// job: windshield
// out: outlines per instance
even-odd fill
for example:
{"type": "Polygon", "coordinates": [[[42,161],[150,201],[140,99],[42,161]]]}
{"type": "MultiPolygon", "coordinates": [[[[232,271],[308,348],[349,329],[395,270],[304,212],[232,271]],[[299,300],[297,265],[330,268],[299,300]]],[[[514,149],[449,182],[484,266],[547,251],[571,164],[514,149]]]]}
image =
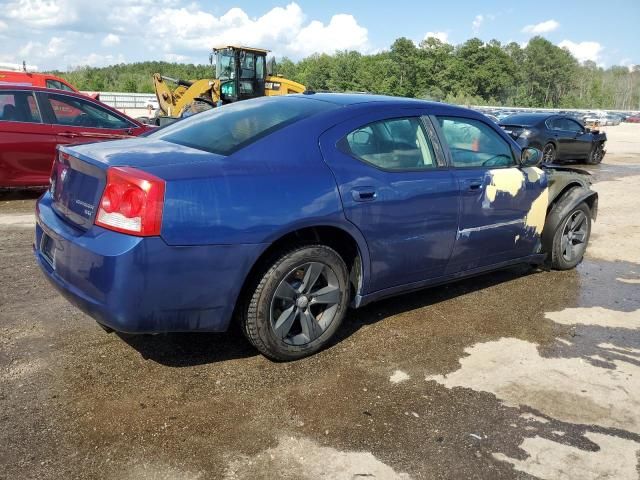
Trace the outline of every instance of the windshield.
{"type": "Polygon", "coordinates": [[[184,119],[150,135],[150,137],[221,155],[228,155],[286,126],[311,116],[338,107],[332,103],[297,97],[261,97],[261,98],[230,104],[184,119]]]}
{"type": "Polygon", "coordinates": [[[221,80],[229,80],[235,78],[235,61],[234,52],[229,49],[225,49],[217,52],[216,65],[216,77],[221,80]]]}

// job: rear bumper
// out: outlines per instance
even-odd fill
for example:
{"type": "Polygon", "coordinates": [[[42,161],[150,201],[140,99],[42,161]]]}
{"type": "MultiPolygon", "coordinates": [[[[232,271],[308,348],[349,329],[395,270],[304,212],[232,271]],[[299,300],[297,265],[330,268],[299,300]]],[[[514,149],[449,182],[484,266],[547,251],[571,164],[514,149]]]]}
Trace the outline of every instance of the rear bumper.
{"type": "Polygon", "coordinates": [[[47,193],[38,201],[34,252],[37,262],[47,278],[68,300],[100,323],[117,331],[131,333],[191,332],[196,331],[219,332],[227,329],[239,293],[247,274],[264,247],[260,244],[242,245],[169,246],[159,237],[140,238],[121,234],[94,226],[87,231],[78,230],[60,218],[51,208],[51,196],[47,193]],[[46,258],[41,249],[43,234],[50,236],[55,252],[53,262],[46,258]]]}

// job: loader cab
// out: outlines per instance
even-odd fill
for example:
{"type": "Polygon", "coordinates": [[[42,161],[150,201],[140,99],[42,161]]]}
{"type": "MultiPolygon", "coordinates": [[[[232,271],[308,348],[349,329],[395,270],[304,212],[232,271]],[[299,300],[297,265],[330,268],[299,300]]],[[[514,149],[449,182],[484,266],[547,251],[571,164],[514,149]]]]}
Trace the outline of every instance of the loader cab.
{"type": "Polygon", "coordinates": [[[231,46],[213,48],[212,57],[212,62],[215,58],[215,78],[220,81],[220,96],[223,104],[265,95],[266,65],[266,57],[268,50],[231,46]]]}

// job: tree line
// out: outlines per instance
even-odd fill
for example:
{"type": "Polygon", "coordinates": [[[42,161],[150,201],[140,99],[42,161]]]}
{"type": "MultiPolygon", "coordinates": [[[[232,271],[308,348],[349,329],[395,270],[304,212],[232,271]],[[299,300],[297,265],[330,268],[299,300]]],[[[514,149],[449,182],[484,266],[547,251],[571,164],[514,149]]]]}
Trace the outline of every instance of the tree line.
{"type": "MultiPolygon", "coordinates": [[[[277,73],[297,81],[316,91],[358,91],[428,99],[460,104],[566,108],[640,109],[640,67],[613,66],[605,69],[590,60],[581,64],[568,50],[558,47],[542,37],[533,37],[524,48],[514,42],[503,44],[496,40],[485,42],[475,37],[456,46],[429,37],[417,45],[408,38],[398,38],[387,51],[368,55],[353,51],[338,52],[332,55],[316,54],[295,62],[286,57],[277,64],[277,73]]],[[[164,75],[185,79],[205,78],[212,75],[211,66],[182,64],[163,62],[142,62],[99,68],[83,67],[67,72],[54,72],[68,80],[81,90],[104,91],[153,92],[152,74],[158,72],[164,75]]]]}

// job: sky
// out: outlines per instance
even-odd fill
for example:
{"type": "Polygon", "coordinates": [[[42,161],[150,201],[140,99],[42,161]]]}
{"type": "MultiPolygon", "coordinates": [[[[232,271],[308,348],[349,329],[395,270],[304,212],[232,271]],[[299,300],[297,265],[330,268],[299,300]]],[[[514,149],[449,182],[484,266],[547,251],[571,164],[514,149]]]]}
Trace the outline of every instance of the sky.
{"type": "Polygon", "coordinates": [[[556,44],[568,48],[579,61],[592,60],[602,66],[640,64],[640,0],[582,1],[554,1],[520,2],[455,0],[435,2],[396,0],[387,3],[368,0],[345,1],[327,0],[304,1],[116,0],[0,0],[0,63],[21,64],[23,60],[40,70],[66,70],[83,65],[98,66],[135,61],[160,60],[207,64],[211,47],[223,44],[240,44],[269,49],[278,57],[286,56],[296,60],[314,53],[329,53],[347,49],[369,54],[388,49],[397,37],[407,37],[418,43],[428,35],[455,45],[475,36],[485,41],[496,39],[503,43],[514,41],[524,46],[532,36],[541,35],[556,44]]]}

